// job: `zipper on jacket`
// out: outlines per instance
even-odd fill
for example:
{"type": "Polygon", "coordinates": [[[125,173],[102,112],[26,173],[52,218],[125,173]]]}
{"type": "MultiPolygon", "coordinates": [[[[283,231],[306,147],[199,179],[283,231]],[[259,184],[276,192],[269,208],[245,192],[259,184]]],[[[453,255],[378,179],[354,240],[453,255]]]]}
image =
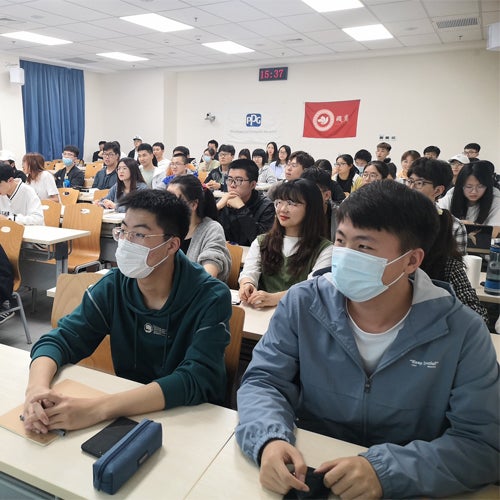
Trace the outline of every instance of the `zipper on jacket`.
{"type": "Polygon", "coordinates": [[[133,440],[150,424],[151,420],[147,420],[139,423],[134,429],[130,431],[131,435],[112,453],[108,456],[106,460],[101,463],[99,468],[97,472],[97,477],[99,481],[99,486],[101,486],[102,480],[102,475],[105,469],[108,464],[116,455],[122,451],[123,447],[133,440]]]}
{"type": "Polygon", "coordinates": [[[367,440],[367,419],[368,421],[367,412],[367,399],[369,392],[370,394],[372,382],[371,377],[369,377],[365,379],[364,387],[363,404],[363,413],[362,411],[363,419],[363,441],[366,442],[367,440]]]}

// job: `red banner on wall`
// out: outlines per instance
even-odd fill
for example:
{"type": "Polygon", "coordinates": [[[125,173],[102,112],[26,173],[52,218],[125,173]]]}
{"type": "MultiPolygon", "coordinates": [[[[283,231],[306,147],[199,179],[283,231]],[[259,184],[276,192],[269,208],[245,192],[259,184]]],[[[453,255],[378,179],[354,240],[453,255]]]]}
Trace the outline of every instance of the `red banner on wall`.
{"type": "Polygon", "coordinates": [[[303,136],[314,138],[337,138],[356,137],[358,116],[360,100],[352,100],[350,101],[326,102],[306,102],[305,106],[304,127],[303,136]]]}

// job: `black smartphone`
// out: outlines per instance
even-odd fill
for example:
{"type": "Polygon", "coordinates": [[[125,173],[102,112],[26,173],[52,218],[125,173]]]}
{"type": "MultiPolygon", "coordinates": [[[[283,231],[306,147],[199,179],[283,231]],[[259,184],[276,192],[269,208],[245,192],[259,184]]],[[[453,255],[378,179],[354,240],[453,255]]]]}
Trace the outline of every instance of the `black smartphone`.
{"type": "Polygon", "coordinates": [[[324,474],[314,474],[314,468],[308,466],[306,474],[305,483],[309,486],[310,490],[309,492],[303,492],[298,490],[292,489],[282,498],[285,500],[317,499],[327,499],[330,493],[330,490],[324,486],[323,482],[324,474]]]}
{"type": "Polygon", "coordinates": [[[139,423],[126,417],[119,417],[81,445],[81,450],[98,458],[102,456],[106,452],[139,423]]]}

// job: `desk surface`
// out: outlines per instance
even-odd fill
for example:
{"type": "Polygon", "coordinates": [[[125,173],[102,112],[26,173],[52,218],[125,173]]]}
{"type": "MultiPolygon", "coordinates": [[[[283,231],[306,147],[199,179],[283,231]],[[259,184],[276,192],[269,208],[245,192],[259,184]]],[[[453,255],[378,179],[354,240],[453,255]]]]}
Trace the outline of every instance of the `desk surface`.
{"type": "MultiPolygon", "coordinates": [[[[183,407],[172,410],[152,413],[147,416],[163,424],[163,448],[152,457],[121,489],[113,498],[135,498],[142,499],[165,498],[180,499],[185,497],[232,435],[237,419],[235,411],[209,404],[190,407],[183,407]]],[[[80,445],[105,425],[101,423],[88,429],[69,432],[65,437],[57,439],[46,447],[38,445],[0,427],[0,469],[10,475],[62,498],[81,498],[90,499],[111,497],[95,490],[92,483],[92,464],[96,459],[80,451],[80,445]]],[[[2,408],[9,409],[22,403],[28,376],[29,353],[12,347],[0,345],[0,392],[2,396],[2,408]]],[[[67,366],[61,370],[57,380],[70,378],[111,393],[137,387],[137,383],[78,366],[67,366]]]]}
{"type": "MultiPolygon", "coordinates": [[[[480,285],[478,286],[480,287],[476,288],[476,292],[478,297],[481,302],[486,302],[500,304],[500,295],[494,295],[486,293],[484,289],[484,286],[480,285]]],[[[486,279],[486,274],[487,273],[483,272],[480,275],[480,283],[484,283],[486,279]]]]}
{"type": "Polygon", "coordinates": [[[91,235],[90,231],[73,229],[60,228],[48,226],[26,225],[24,230],[23,241],[29,243],[51,245],[91,235]]]}

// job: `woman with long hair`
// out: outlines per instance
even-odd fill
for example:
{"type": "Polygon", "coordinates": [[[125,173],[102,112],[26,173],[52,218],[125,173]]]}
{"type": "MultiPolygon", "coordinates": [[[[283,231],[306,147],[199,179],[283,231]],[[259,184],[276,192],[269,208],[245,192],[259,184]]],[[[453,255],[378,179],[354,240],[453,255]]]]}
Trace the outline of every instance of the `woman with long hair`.
{"type": "Polygon", "coordinates": [[[277,179],[279,181],[284,180],[285,176],[285,169],[289,160],[291,154],[291,150],[290,146],[286,145],[282,145],[278,151],[278,156],[277,160],[272,161],[269,165],[271,170],[277,179]]]}
{"type": "Polygon", "coordinates": [[[277,179],[271,170],[269,164],[266,163],[266,152],[262,149],[255,149],[252,153],[252,159],[259,169],[258,183],[273,184],[277,182],[277,179]]]}
{"type": "Polygon", "coordinates": [[[492,163],[488,161],[481,160],[464,165],[458,174],[454,188],[449,191],[446,196],[439,201],[439,205],[443,208],[449,209],[452,214],[457,218],[467,223],[488,225],[491,226],[500,226],[500,190],[495,187],[494,182],[494,167],[492,163]]]}
{"type": "Polygon", "coordinates": [[[123,196],[137,190],[147,189],[148,187],[144,180],[137,161],[132,158],[124,157],[118,162],[117,171],[117,181],[111,188],[106,197],[96,202],[95,203],[107,209],[114,209],[120,212],[125,212],[125,207],[120,207],[119,202],[123,196]]]}
{"type": "Polygon", "coordinates": [[[202,185],[195,176],[176,176],[168,185],[167,190],[184,200],[191,208],[190,224],[188,234],[182,243],[181,248],[189,259],[202,265],[209,274],[223,281],[227,280],[231,265],[231,258],[227,248],[223,227],[217,222],[218,214],[215,200],[211,190],[202,185]]]}
{"type": "Polygon", "coordinates": [[[239,279],[240,289],[239,288],[240,299],[257,308],[275,306],[291,286],[306,279],[316,270],[326,267],[331,261],[332,243],[322,236],[324,223],[323,200],[320,190],[315,183],[305,179],[298,179],[277,185],[274,198],[276,213],[274,224],[270,231],[257,237],[252,243],[239,279]]]}
{"type": "Polygon", "coordinates": [[[335,166],[338,167],[338,172],[333,176],[333,180],[339,183],[347,197],[352,192],[359,188],[362,184],[362,178],[356,172],[354,165],[354,161],[351,155],[347,154],[337,156],[335,166]]]}
{"type": "Polygon", "coordinates": [[[45,161],[43,156],[38,153],[26,153],[22,159],[22,168],[27,177],[26,183],[34,189],[40,199],[41,200],[48,199],[54,201],[59,202],[59,192],[53,175],[44,169],[45,161]]]}
{"type": "Polygon", "coordinates": [[[266,164],[270,164],[273,162],[278,161],[278,148],[276,142],[269,142],[266,147],[266,157],[265,162],[266,164]]]}

